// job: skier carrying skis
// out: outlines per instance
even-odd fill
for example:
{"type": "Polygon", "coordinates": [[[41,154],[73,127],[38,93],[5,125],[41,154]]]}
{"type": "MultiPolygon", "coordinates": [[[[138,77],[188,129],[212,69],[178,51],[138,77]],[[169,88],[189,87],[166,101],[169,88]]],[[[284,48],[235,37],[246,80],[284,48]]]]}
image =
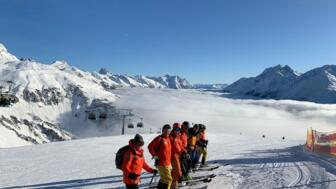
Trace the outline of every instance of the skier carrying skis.
{"type": "Polygon", "coordinates": [[[144,141],[142,136],[138,134],[136,134],[134,138],[129,141],[129,148],[124,152],[123,157],[122,169],[123,173],[123,181],[125,184],[127,189],[138,189],[139,187],[141,171],[144,169],[148,172],[151,173],[157,173],[157,170],[154,169],[149,166],[146,162],[144,156],[144,151],[142,148],[143,144],[144,146],[144,141]]]}
{"type": "Polygon", "coordinates": [[[202,167],[206,166],[207,150],[208,140],[206,140],[205,135],[206,126],[202,124],[200,125],[199,134],[199,138],[197,142],[197,148],[198,156],[196,162],[197,164],[199,161],[200,156],[202,156],[201,167],[202,167]]]}
{"type": "Polygon", "coordinates": [[[162,135],[160,135],[153,139],[153,140],[148,146],[149,151],[155,161],[155,165],[158,169],[160,176],[160,180],[157,187],[159,189],[169,189],[172,182],[171,169],[170,171],[171,161],[171,144],[169,136],[171,128],[171,126],[167,124],[163,126],[162,131],[162,135]]]}
{"type": "Polygon", "coordinates": [[[181,136],[182,145],[185,150],[181,155],[181,162],[182,176],[182,180],[187,181],[185,180],[190,180],[192,179],[189,174],[190,170],[191,160],[190,156],[188,152],[188,134],[189,126],[190,126],[189,122],[185,121],[182,123],[181,136]]]}
{"type": "Polygon", "coordinates": [[[180,157],[181,157],[181,153],[185,150],[184,149],[182,145],[180,129],[181,131],[181,128],[180,123],[174,123],[172,132],[170,134],[170,140],[172,147],[171,163],[172,165],[172,172],[171,172],[173,180],[172,182],[171,189],[175,189],[178,188],[178,183],[182,175],[180,157]]]}

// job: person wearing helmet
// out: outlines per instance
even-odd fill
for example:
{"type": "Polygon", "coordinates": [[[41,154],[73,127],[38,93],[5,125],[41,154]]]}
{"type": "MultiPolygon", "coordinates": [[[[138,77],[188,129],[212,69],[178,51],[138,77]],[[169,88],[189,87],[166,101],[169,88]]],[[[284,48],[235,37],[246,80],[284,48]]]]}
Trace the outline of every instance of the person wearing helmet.
{"type": "Polygon", "coordinates": [[[183,147],[186,149],[188,145],[188,131],[190,126],[189,122],[185,121],[182,123],[181,130],[181,139],[183,147]]]}
{"type": "Polygon", "coordinates": [[[159,189],[169,189],[172,182],[171,169],[170,171],[171,161],[171,156],[172,148],[169,136],[171,129],[171,125],[167,124],[163,126],[162,130],[162,134],[153,139],[153,140],[148,146],[149,151],[155,161],[155,165],[158,169],[160,176],[160,180],[157,187],[159,189]]]}
{"type": "Polygon", "coordinates": [[[199,124],[195,124],[192,128],[189,129],[188,146],[188,150],[191,160],[191,164],[189,165],[191,169],[196,169],[196,164],[197,164],[196,160],[198,159],[198,153],[196,147],[197,142],[198,140],[199,124]]]}
{"type": "Polygon", "coordinates": [[[198,137],[199,135],[199,139],[197,143],[197,151],[199,155],[196,160],[196,163],[200,162],[199,161],[199,159],[202,155],[201,166],[206,166],[207,150],[208,140],[206,140],[205,132],[206,128],[206,126],[202,124],[200,126],[198,137]]]}
{"type": "Polygon", "coordinates": [[[180,158],[181,156],[181,154],[184,150],[181,139],[181,132],[180,134],[181,128],[180,123],[174,123],[172,132],[170,134],[170,139],[172,147],[171,163],[172,165],[172,172],[171,172],[173,180],[172,182],[171,189],[179,188],[178,187],[178,182],[180,179],[182,175],[180,158]]]}
{"type": "Polygon", "coordinates": [[[182,176],[182,180],[187,181],[185,180],[190,180],[192,179],[190,175],[189,174],[190,170],[191,160],[190,156],[188,152],[188,136],[190,124],[186,121],[185,120],[182,124],[181,133],[181,139],[183,148],[185,149],[183,153],[182,151],[181,158],[181,164],[182,176]]]}
{"type": "Polygon", "coordinates": [[[129,141],[129,148],[124,154],[124,160],[122,164],[123,177],[123,181],[126,186],[127,189],[138,189],[139,187],[141,171],[144,169],[148,172],[151,173],[156,173],[157,171],[149,166],[146,162],[144,156],[144,151],[142,148],[143,144],[144,146],[144,141],[142,136],[138,134],[136,134],[134,138],[129,141]]]}

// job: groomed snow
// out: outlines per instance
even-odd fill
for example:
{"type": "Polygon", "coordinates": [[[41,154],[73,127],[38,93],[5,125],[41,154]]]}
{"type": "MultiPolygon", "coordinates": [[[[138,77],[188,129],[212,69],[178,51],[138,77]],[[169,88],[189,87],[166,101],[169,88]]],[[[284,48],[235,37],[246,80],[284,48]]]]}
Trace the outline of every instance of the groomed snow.
{"type": "MultiPolygon", "coordinates": [[[[209,162],[215,162],[222,167],[212,172],[218,176],[209,184],[209,188],[281,188],[292,187],[315,188],[335,188],[335,161],[322,157],[311,156],[299,145],[305,141],[299,140],[285,140],[256,137],[244,135],[235,135],[220,133],[208,133],[209,145],[209,162]],[[227,162],[231,165],[224,166],[227,162]]],[[[133,135],[107,137],[78,140],[6,149],[1,149],[0,168],[0,189],[23,188],[118,188],[123,188],[121,171],[116,169],[114,163],[114,157],[117,149],[126,144],[133,135]]],[[[146,158],[149,163],[154,164],[148,153],[146,146],[156,135],[150,135],[144,134],[146,158]]],[[[148,185],[151,175],[144,172],[141,187],[148,185]]],[[[199,172],[192,175],[210,174],[206,172],[199,172]]]]}

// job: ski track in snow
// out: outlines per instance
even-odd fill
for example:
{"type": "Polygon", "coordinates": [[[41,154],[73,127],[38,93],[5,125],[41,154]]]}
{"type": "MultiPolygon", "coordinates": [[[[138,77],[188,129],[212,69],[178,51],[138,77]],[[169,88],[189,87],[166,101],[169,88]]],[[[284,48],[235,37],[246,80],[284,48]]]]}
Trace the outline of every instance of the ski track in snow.
{"type": "MultiPolygon", "coordinates": [[[[331,157],[313,154],[304,150],[303,146],[297,145],[302,141],[285,141],[257,138],[241,135],[232,135],[220,133],[209,133],[209,162],[221,166],[217,169],[212,171],[202,171],[191,174],[195,176],[206,175],[213,173],[217,175],[211,183],[182,187],[196,189],[206,185],[210,188],[222,188],[227,189],[234,188],[255,189],[316,188],[336,188],[336,160],[331,157]]],[[[0,189],[33,188],[113,188],[124,189],[121,172],[114,167],[114,153],[133,136],[126,136],[95,138],[39,145],[5,149],[0,149],[0,189]]],[[[142,178],[141,188],[146,188],[152,178],[151,174],[143,173],[142,178]]],[[[156,135],[143,135],[147,144],[156,135]]],[[[154,164],[145,148],[145,155],[148,162],[154,164]]],[[[158,182],[159,177],[154,177],[153,183],[158,182]]]]}
{"type": "MultiPolygon", "coordinates": [[[[243,171],[239,170],[239,172],[243,177],[243,183],[237,188],[308,188],[335,188],[335,181],[334,169],[331,174],[322,166],[324,161],[331,165],[327,166],[328,169],[333,169],[336,167],[335,159],[329,159],[325,157],[320,155],[316,155],[310,156],[311,155],[303,150],[303,146],[299,146],[294,148],[289,151],[291,155],[279,161],[275,160],[280,157],[281,157],[281,153],[278,151],[275,152],[277,155],[274,162],[270,163],[263,163],[259,165],[253,165],[245,167],[243,171]]],[[[231,169],[234,171],[235,167],[231,169]]],[[[241,168],[244,165],[240,165],[241,168]]]]}

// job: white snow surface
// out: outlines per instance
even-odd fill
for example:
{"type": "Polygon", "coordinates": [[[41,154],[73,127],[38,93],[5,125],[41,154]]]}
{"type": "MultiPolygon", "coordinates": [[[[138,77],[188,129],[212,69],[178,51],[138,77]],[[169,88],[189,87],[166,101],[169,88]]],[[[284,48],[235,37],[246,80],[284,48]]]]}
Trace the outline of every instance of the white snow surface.
{"type": "MultiPolygon", "coordinates": [[[[248,189],[253,188],[259,189],[264,188],[335,188],[336,161],[331,158],[308,154],[300,144],[304,144],[304,140],[286,140],[256,137],[245,135],[234,135],[217,132],[210,132],[207,136],[209,140],[208,152],[209,156],[209,163],[220,165],[219,169],[209,172],[197,172],[191,174],[198,176],[213,173],[217,175],[212,182],[208,184],[208,188],[244,188],[248,189]]],[[[124,188],[121,171],[115,168],[114,159],[116,151],[121,147],[127,144],[132,135],[94,138],[52,143],[39,145],[5,149],[0,149],[1,156],[0,161],[0,189],[35,188],[119,188],[124,188]]],[[[147,149],[147,145],[156,135],[144,134],[146,161],[153,165],[152,161],[147,149]]],[[[150,181],[151,175],[143,172],[142,177],[141,188],[145,188],[150,181]]],[[[154,181],[158,182],[158,177],[154,177],[154,181]]]]}

